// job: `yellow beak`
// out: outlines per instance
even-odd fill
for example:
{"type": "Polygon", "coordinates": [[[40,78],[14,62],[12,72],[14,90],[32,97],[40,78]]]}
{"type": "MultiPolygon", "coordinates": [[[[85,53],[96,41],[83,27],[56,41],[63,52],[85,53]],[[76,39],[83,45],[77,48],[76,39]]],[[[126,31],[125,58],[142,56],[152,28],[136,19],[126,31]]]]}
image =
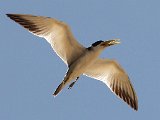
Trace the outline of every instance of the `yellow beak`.
{"type": "Polygon", "coordinates": [[[114,39],[112,40],[108,40],[103,42],[101,45],[105,47],[113,45],[118,44],[120,43],[120,39],[114,39]]]}

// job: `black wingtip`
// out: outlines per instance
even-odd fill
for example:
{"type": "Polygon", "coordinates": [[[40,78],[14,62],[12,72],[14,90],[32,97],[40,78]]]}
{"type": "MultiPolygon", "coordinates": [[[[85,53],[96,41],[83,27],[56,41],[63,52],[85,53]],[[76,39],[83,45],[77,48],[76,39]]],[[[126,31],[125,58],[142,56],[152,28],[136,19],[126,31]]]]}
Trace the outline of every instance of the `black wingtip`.
{"type": "Polygon", "coordinates": [[[15,16],[15,14],[7,14],[5,15],[11,19],[13,19],[15,16]]]}
{"type": "Polygon", "coordinates": [[[14,14],[6,14],[7,17],[10,17],[14,14]]]}
{"type": "Polygon", "coordinates": [[[137,103],[134,109],[136,111],[138,111],[138,105],[137,103]]]}

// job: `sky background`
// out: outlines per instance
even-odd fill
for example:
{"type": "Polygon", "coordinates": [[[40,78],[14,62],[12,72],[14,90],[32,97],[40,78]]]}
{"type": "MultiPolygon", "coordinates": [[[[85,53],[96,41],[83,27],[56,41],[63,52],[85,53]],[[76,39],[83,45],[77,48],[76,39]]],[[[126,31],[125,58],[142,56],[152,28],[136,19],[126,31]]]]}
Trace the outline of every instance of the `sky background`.
{"type": "Polygon", "coordinates": [[[116,120],[114,119],[125,120],[156,120],[160,118],[160,77],[159,79],[160,71],[160,46],[159,48],[160,40],[160,1],[158,0],[11,0],[1,0],[0,5],[0,32],[1,36],[0,43],[0,112],[0,119],[3,120],[116,120]],[[71,90],[67,90],[67,86],[55,99],[52,94],[61,82],[66,72],[67,67],[53,51],[49,44],[43,39],[33,35],[5,16],[6,13],[16,13],[46,16],[58,19],[65,22],[70,26],[75,37],[80,43],[87,47],[94,42],[98,40],[104,40],[116,38],[120,38],[122,43],[111,47],[105,50],[101,55],[102,58],[107,58],[116,59],[128,73],[138,96],[139,106],[138,112],[134,111],[125,103],[119,99],[108,89],[106,85],[101,82],[92,79],[82,75],[79,80],[71,90]]]}

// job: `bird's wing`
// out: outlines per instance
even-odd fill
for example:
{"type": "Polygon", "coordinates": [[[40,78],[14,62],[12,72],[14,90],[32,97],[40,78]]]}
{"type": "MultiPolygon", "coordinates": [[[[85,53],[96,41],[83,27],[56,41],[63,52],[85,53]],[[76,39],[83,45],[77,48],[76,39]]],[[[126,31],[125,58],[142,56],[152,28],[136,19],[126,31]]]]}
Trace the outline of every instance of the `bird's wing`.
{"type": "Polygon", "coordinates": [[[138,110],[138,102],[136,94],[130,81],[128,76],[118,63],[115,61],[107,59],[98,59],[92,66],[88,68],[88,70],[83,74],[85,75],[92,78],[99,80],[105,83],[111,90],[114,93],[122,99],[129,105],[133,108],[133,109],[138,110]]]}
{"type": "Polygon", "coordinates": [[[45,38],[51,45],[54,50],[57,54],[68,66],[76,59],[81,55],[85,48],[75,40],[74,36],[72,34],[70,29],[68,25],[63,22],[57,20],[52,18],[46,17],[29,15],[19,14],[7,14],[8,17],[21,25],[35,35],[45,38]]]}

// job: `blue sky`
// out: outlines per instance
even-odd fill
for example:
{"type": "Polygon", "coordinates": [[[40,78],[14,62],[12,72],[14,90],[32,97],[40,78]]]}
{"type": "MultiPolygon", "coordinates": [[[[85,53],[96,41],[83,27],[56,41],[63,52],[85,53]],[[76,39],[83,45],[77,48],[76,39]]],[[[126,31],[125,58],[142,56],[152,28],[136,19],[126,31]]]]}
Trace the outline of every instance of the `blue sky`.
{"type": "Polygon", "coordinates": [[[0,26],[1,37],[0,44],[0,96],[0,119],[3,120],[51,120],[69,120],[85,120],[90,119],[94,120],[101,119],[111,119],[109,120],[119,119],[142,120],[159,119],[160,107],[160,81],[159,77],[160,71],[160,53],[159,55],[160,47],[160,13],[159,0],[96,0],[44,0],[13,0],[15,1],[6,0],[0,2],[0,17],[1,21],[0,26]],[[106,49],[101,55],[101,57],[115,59],[122,65],[129,75],[137,93],[139,102],[139,108],[138,112],[133,111],[130,107],[112,94],[105,84],[82,75],[79,80],[71,90],[65,88],[55,99],[52,94],[63,78],[67,69],[67,67],[53,51],[50,46],[46,41],[31,34],[17,24],[16,24],[5,16],[6,13],[16,13],[29,14],[53,17],[69,24],[74,35],[80,43],[87,47],[92,43],[98,40],[104,40],[116,38],[120,38],[123,43],[106,49]]]}

